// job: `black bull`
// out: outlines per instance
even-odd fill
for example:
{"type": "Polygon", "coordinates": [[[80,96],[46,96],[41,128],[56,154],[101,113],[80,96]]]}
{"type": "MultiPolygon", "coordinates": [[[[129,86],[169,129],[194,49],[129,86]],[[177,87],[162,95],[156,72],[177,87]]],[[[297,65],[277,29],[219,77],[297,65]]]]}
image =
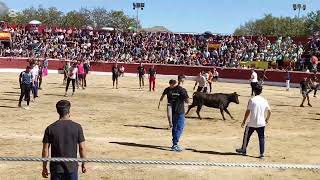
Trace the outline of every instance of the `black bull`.
{"type": "Polygon", "coordinates": [[[200,92],[195,92],[193,95],[193,101],[191,105],[189,105],[188,110],[186,113],[187,114],[189,113],[190,109],[196,106],[197,106],[197,111],[196,111],[199,118],[200,119],[201,119],[200,112],[203,105],[214,108],[220,109],[221,114],[223,118],[223,120],[225,120],[224,111],[233,119],[232,115],[230,113],[227,109],[230,103],[233,102],[237,104],[239,104],[239,98],[238,100],[239,95],[236,92],[231,94],[218,93],[212,94],[208,94],[200,92]]]}

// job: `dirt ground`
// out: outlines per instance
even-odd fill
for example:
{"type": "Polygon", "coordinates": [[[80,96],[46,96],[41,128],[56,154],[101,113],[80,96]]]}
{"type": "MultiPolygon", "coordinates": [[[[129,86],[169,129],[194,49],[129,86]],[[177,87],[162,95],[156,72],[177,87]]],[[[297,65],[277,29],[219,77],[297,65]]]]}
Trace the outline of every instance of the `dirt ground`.
{"type": "MultiPolygon", "coordinates": [[[[84,90],[76,90],[75,96],[65,98],[62,82],[62,75],[50,75],[44,79],[44,89],[40,91],[40,97],[32,103],[29,110],[17,108],[19,92],[17,81],[18,77],[17,73],[0,73],[0,156],[30,156],[41,157],[42,140],[44,129],[58,118],[55,108],[55,104],[58,100],[67,99],[72,103],[72,119],[83,126],[86,140],[88,158],[175,160],[251,163],[320,163],[320,116],[319,112],[320,100],[315,98],[311,97],[312,108],[308,107],[302,108],[298,107],[301,100],[298,89],[292,89],[288,92],[279,87],[265,86],[263,94],[269,101],[273,113],[266,131],[266,156],[265,160],[256,159],[259,153],[257,134],[253,135],[248,148],[249,157],[240,156],[234,153],[234,149],[241,145],[243,130],[240,126],[250,94],[249,84],[218,83],[214,84],[214,91],[228,93],[237,92],[241,95],[239,105],[231,104],[228,109],[236,119],[232,120],[228,116],[226,121],[222,120],[219,110],[204,107],[201,112],[204,120],[198,120],[194,108],[186,119],[186,125],[184,133],[181,139],[181,144],[186,150],[180,153],[176,153],[169,150],[171,145],[171,132],[167,128],[165,99],[162,104],[160,110],[157,109],[157,103],[163,90],[168,84],[168,79],[157,79],[157,92],[149,92],[147,87],[142,90],[138,90],[138,77],[128,77],[120,78],[119,83],[120,90],[112,89],[110,76],[100,76],[88,75],[88,88],[84,90]]],[[[91,163],[87,164],[88,173],[79,175],[81,179],[223,179],[301,179],[320,179],[320,171],[241,168],[231,168],[176,166],[110,165],[91,163]]],[[[0,162],[0,179],[41,179],[41,163],[33,162],[0,162]]],[[[186,81],[184,85],[191,98],[194,81],[186,81]]]]}

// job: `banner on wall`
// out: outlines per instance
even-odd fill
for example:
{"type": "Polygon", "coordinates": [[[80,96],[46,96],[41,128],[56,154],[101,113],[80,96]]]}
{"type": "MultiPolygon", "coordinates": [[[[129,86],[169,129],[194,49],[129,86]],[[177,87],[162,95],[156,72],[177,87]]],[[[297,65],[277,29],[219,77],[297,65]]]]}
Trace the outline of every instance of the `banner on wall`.
{"type": "Polygon", "coordinates": [[[268,69],[268,64],[270,64],[266,61],[243,61],[239,64],[242,66],[250,67],[251,68],[264,69],[268,69]]]}
{"type": "Polygon", "coordinates": [[[0,32],[0,41],[11,41],[11,34],[7,32],[0,32]]]}

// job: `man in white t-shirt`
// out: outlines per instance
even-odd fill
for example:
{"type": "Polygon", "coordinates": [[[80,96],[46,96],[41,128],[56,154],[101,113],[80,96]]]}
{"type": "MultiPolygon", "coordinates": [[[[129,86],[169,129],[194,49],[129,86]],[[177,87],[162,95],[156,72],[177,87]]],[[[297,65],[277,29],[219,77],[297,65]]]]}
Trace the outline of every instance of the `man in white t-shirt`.
{"type": "Polygon", "coordinates": [[[251,90],[251,96],[253,96],[255,91],[254,90],[255,88],[258,84],[258,76],[254,69],[253,70],[252,68],[251,73],[252,71],[250,80],[251,88],[252,92],[251,90]]]}
{"type": "Polygon", "coordinates": [[[251,98],[248,103],[247,109],[245,114],[244,119],[240,127],[244,127],[246,121],[250,114],[250,119],[246,126],[244,134],[242,147],[240,149],[236,149],[236,152],[241,154],[246,155],[246,149],[248,145],[251,135],[255,130],[258,134],[260,151],[260,155],[259,158],[263,159],[264,157],[265,143],[265,137],[264,133],[266,124],[267,124],[271,114],[270,105],[269,107],[268,101],[261,96],[260,95],[262,91],[262,85],[258,85],[254,88],[256,96],[251,98]],[[266,116],[265,118],[265,114],[266,112],[266,116]]]}
{"type": "Polygon", "coordinates": [[[32,64],[32,68],[33,67],[31,71],[33,79],[32,91],[33,97],[34,102],[37,96],[38,98],[38,87],[39,71],[39,65],[38,67],[37,62],[36,62],[32,64]]]}
{"type": "Polygon", "coordinates": [[[72,83],[73,92],[72,95],[74,95],[75,91],[75,84],[78,72],[77,63],[75,63],[71,66],[73,67],[70,67],[68,76],[67,81],[65,92],[65,96],[67,96],[67,92],[71,81],[72,83]]]}
{"type": "Polygon", "coordinates": [[[202,72],[200,72],[196,78],[195,80],[196,82],[193,89],[194,91],[197,85],[198,85],[197,93],[198,92],[202,92],[207,93],[207,82],[206,78],[202,75],[202,72]]]}

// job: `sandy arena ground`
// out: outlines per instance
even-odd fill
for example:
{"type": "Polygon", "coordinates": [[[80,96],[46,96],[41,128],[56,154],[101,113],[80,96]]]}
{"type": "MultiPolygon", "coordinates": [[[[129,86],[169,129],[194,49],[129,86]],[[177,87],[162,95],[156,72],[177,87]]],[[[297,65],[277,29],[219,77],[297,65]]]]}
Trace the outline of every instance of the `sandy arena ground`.
{"type": "MultiPolygon", "coordinates": [[[[320,163],[320,116],[319,112],[320,100],[315,98],[311,97],[312,108],[307,107],[303,108],[298,107],[301,100],[298,89],[292,89],[287,93],[284,88],[265,86],[263,95],[269,100],[273,113],[269,125],[266,129],[266,156],[265,160],[256,159],[259,153],[257,134],[253,135],[248,148],[249,156],[245,157],[234,154],[234,149],[240,146],[242,141],[243,130],[240,126],[249,97],[250,91],[249,84],[215,83],[214,88],[215,92],[238,92],[241,96],[239,105],[231,104],[229,110],[236,120],[231,120],[228,116],[226,121],[222,120],[219,110],[203,107],[202,112],[203,120],[197,120],[194,107],[186,120],[186,126],[181,141],[182,146],[187,149],[182,154],[169,151],[171,144],[171,134],[167,127],[165,100],[162,104],[160,110],[157,109],[157,104],[163,89],[167,86],[168,79],[158,79],[156,92],[149,92],[147,87],[143,90],[138,90],[138,77],[128,77],[120,78],[120,90],[112,89],[110,76],[99,76],[89,75],[88,80],[89,87],[85,90],[76,90],[76,95],[72,97],[63,97],[62,75],[51,75],[44,79],[44,90],[40,91],[40,96],[35,103],[31,103],[31,110],[17,108],[19,92],[17,81],[18,77],[17,73],[1,73],[0,100],[0,156],[26,156],[41,157],[42,141],[44,129],[58,118],[55,109],[55,104],[58,100],[67,99],[72,102],[72,119],[78,122],[83,126],[87,145],[87,157],[92,158],[137,159],[172,160],[189,160],[223,162],[254,163],[320,163]]],[[[88,173],[79,175],[81,179],[199,179],[277,179],[320,179],[320,171],[302,170],[283,170],[271,169],[199,167],[171,166],[109,165],[91,163],[87,165],[88,173]]],[[[0,179],[41,179],[41,163],[13,162],[0,162],[0,179]]],[[[185,86],[190,96],[192,96],[193,81],[185,81],[185,86]]]]}

